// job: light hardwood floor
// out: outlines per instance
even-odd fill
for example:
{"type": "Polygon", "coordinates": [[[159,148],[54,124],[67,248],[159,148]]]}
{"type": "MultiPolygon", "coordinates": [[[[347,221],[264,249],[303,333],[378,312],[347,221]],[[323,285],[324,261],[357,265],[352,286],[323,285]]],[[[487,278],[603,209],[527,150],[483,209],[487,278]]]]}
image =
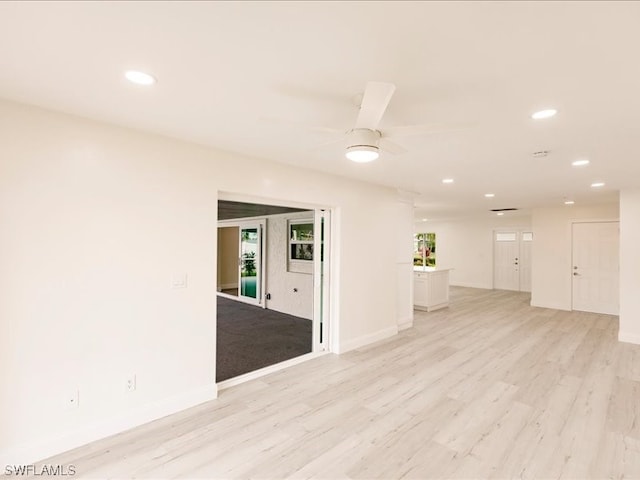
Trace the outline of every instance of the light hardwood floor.
{"type": "Polygon", "coordinates": [[[221,392],[219,399],[46,461],[75,464],[80,478],[310,478],[351,479],[510,478],[540,479],[555,478],[640,478],[640,347],[617,342],[618,317],[529,307],[528,294],[460,288],[453,288],[451,307],[432,313],[416,312],[414,327],[386,341],[340,356],[328,355],[221,392]]]}

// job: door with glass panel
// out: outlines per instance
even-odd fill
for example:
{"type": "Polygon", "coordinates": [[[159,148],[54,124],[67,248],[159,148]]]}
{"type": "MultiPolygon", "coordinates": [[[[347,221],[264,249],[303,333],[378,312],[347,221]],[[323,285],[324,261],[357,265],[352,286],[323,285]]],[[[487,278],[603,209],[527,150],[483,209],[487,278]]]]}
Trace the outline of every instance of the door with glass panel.
{"type": "Polygon", "coordinates": [[[494,233],[494,288],[502,290],[522,291],[531,292],[531,262],[533,233],[529,231],[514,230],[512,231],[502,231],[494,233]]]}
{"type": "Polygon", "coordinates": [[[238,296],[246,302],[260,304],[262,299],[262,257],[263,229],[261,223],[249,224],[240,226],[239,235],[239,285],[238,296]]]}
{"type": "Polygon", "coordinates": [[[329,342],[328,339],[329,335],[328,328],[330,312],[329,282],[330,278],[330,234],[331,230],[330,211],[322,209],[316,209],[314,219],[314,231],[319,233],[313,236],[313,246],[314,252],[319,252],[314,257],[314,317],[312,339],[313,351],[323,351],[328,349],[329,342]]]}

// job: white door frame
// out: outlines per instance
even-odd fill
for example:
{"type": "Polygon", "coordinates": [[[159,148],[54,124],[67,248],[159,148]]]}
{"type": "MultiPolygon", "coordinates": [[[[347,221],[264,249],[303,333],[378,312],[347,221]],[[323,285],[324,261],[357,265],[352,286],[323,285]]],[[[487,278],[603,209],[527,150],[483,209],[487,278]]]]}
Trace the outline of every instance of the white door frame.
{"type": "Polygon", "coordinates": [[[314,278],[314,304],[312,344],[312,352],[329,351],[331,309],[331,284],[330,280],[331,274],[331,230],[331,212],[327,209],[315,209],[314,216],[314,266],[313,270],[314,278]]]}
{"type": "MultiPolygon", "coordinates": [[[[259,231],[259,241],[258,262],[260,270],[257,281],[257,298],[255,299],[241,295],[241,278],[239,270],[238,272],[238,294],[237,296],[224,293],[219,291],[216,295],[246,303],[260,306],[266,309],[266,304],[264,300],[267,280],[266,275],[266,257],[265,253],[266,243],[266,218],[262,217],[251,217],[253,218],[238,220],[228,220],[218,221],[217,228],[230,227],[237,227],[240,231],[244,228],[249,228],[257,226],[259,231]]],[[[241,236],[239,233],[238,244],[238,269],[240,270],[240,255],[241,236]]]]}
{"type": "MultiPolygon", "coordinates": [[[[312,353],[306,355],[311,357],[318,354],[330,352],[338,345],[339,319],[339,240],[339,208],[323,205],[313,204],[219,191],[217,200],[243,202],[297,208],[318,212],[324,212],[325,222],[325,258],[329,259],[323,263],[326,269],[324,273],[323,291],[322,322],[318,315],[320,314],[319,302],[316,298],[316,278],[315,271],[321,267],[314,262],[314,307],[313,330],[314,340],[312,346],[312,353]],[[322,342],[320,342],[319,329],[320,321],[323,325],[322,342]]],[[[262,291],[262,307],[266,306],[264,301],[265,289],[268,279],[264,279],[262,291]]],[[[314,214],[314,232],[319,218],[319,214],[314,214]]],[[[314,234],[314,252],[319,250],[315,239],[320,237],[314,234]]],[[[228,221],[218,221],[219,226],[230,226],[228,221]]],[[[266,272],[265,259],[267,255],[262,255],[263,271],[266,272]]],[[[233,299],[239,298],[218,292],[216,294],[233,299]]],[[[253,220],[264,217],[242,219],[242,221],[253,220]]],[[[263,240],[263,250],[267,243],[263,240]]]]}

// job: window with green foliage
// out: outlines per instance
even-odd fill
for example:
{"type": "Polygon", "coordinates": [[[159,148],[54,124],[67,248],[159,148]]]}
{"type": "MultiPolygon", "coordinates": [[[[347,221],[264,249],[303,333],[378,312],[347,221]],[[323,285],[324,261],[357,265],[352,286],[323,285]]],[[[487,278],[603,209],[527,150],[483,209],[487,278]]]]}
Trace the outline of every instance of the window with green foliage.
{"type": "Polygon", "coordinates": [[[313,261],[313,256],[314,230],[314,225],[312,221],[308,220],[293,220],[289,222],[289,246],[290,253],[289,260],[292,261],[313,261]]]}
{"type": "Polygon", "coordinates": [[[426,266],[435,267],[436,263],[436,233],[418,233],[414,235],[414,266],[419,266],[423,267],[426,266]]]}

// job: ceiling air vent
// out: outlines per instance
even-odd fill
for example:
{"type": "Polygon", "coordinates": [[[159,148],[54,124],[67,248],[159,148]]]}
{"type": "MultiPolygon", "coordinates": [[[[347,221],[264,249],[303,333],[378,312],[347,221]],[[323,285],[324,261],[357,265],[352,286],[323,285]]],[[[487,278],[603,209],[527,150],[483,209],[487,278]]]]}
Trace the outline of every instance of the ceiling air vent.
{"type": "Polygon", "coordinates": [[[517,208],[501,208],[497,209],[492,209],[489,211],[496,212],[513,211],[515,211],[519,209],[517,208]]]}
{"type": "Polygon", "coordinates": [[[546,150],[540,150],[542,151],[537,151],[532,154],[533,157],[536,158],[541,158],[545,157],[549,155],[550,151],[546,150]]]}

